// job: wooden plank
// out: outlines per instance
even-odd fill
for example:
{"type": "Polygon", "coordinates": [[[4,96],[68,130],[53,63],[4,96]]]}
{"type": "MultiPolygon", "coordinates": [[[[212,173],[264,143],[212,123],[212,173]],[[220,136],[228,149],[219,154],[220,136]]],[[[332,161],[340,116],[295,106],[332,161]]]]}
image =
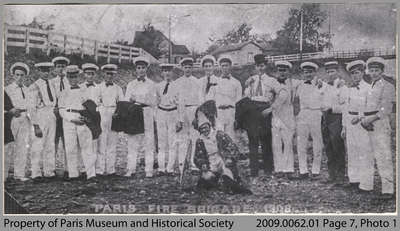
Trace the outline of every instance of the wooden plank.
{"type": "MultiPolygon", "coordinates": [[[[26,37],[26,35],[24,34],[14,34],[8,33],[5,35],[5,38],[21,39],[25,39],[26,37]]],[[[5,31],[7,32],[7,30],[5,31]]]]}
{"type": "Polygon", "coordinates": [[[25,47],[26,45],[26,43],[24,42],[18,42],[12,41],[8,41],[7,44],[9,46],[21,47],[25,47]]]}
{"type": "Polygon", "coordinates": [[[30,48],[37,48],[42,49],[46,48],[45,44],[34,44],[30,43],[29,47],[30,45],[30,48]]]}
{"type": "Polygon", "coordinates": [[[25,40],[26,54],[29,54],[29,30],[27,27],[25,34],[26,32],[25,36],[26,34],[25,40]]]}

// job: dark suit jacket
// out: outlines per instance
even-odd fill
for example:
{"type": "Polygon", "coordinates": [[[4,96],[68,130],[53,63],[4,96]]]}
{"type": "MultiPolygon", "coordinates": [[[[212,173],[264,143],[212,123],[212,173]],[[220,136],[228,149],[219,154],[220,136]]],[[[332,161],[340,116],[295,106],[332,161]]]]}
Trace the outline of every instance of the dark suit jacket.
{"type": "Polygon", "coordinates": [[[102,132],[100,122],[101,124],[101,119],[100,114],[96,109],[97,105],[91,100],[87,100],[82,104],[85,108],[85,110],[80,111],[81,116],[85,117],[86,119],[86,124],[90,130],[92,134],[92,139],[96,139],[100,136],[101,132],[102,132]]]}
{"type": "Polygon", "coordinates": [[[245,97],[236,103],[235,119],[239,128],[241,128],[247,131],[253,131],[258,130],[256,129],[262,125],[260,124],[265,122],[265,118],[263,116],[261,112],[269,107],[269,103],[258,102],[254,101],[247,97],[245,97]]]}
{"type": "Polygon", "coordinates": [[[111,129],[114,131],[121,132],[132,135],[139,134],[144,134],[144,127],[143,108],[142,106],[126,101],[121,101],[117,103],[117,107],[115,112],[118,116],[112,119],[112,125],[111,129]]]}
{"type": "Polygon", "coordinates": [[[14,141],[14,138],[12,133],[11,126],[12,115],[9,113],[6,112],[10,110],[14,107],[12,103],[11,98],[6,94],[8,93],[4,92],[4,112],[5,110],[4,117],[4,144],[10,143],[10,142],[14,141]]]}

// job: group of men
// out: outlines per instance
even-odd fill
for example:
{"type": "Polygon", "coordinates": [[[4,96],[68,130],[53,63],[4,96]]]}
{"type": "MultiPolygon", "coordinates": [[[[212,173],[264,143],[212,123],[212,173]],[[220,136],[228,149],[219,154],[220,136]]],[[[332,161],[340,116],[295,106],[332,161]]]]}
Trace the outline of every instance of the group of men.
{"type": "MultiPolygon", "coordinates": [[[[115,175],[116,151],[119,134],[112,129],[112,120],[117,117],[116,110],[118,102],[127,101],[143,108],[144,134],[126,134],[128,146],[126,177],[136,175],[138,154],[144,146],[145,177],[156,175],[174,175],[177,166],[182,175],[185,162],[194,171],[200,170],[195,164],[195,142],[200,133],[192,125],[197,108],[205,102],[213,100],[217,108],[215,125],[216,129],[225,132],[234,142],[236,138],[238,105],[242,102],[250,102],[258,108],[261,115],[259,126],[247,131],[249,138],[250,175],[254,179],[258,179],[260,165],[258,157],[261,144],[264,174],[293,179],[319,178],[323,148],[328,158],[329,183],[340,184],[344,182],[347,155],[347,174],[350,186],[359,188],[360,192],[371,193],[374,185],[374,162],[376,161],[382,184],[382,196],[392,197],[394,192],[392,155],[390,141],[390,122],[395,93],[394,85],[383,78],[385,61],[378,57],[371,57],[367,62],[356,60],[346,64],[346,68],[351,78],[350,84],[346,85],[344,80],[338,73],[340,65],[336,60],[324,63],[326,78],[317,78],[318,64],[311,62],[300,63],[302,79],[294,79],[292,62],[284,61],[275,61],[276,77],[267,76],[267,59],[262,53],[254,56],[257,74],[246,80],[244,87],[231,73],[233,63],[231,57],[222,55],[217,61],[212,55],[205,55],[200,62],[206,76],[199,79],[193,76],[193,58],[184,58],[179,62],[184,75],[174,80],[173,64],[160,64],[162,82],[157,83],[148,78],[147,73],[150,62],[144,57],[138,57],[133,61],[137,78],[128,83],[125,93],[115,82],[118,66],[114,64],[103,65],[100,69],[105,74],[104,81],[99,84],[95,82],[100,67],[90,62],[80,66],[70,65],[70,60],[64,57],[56,57],[51,62],[35,63],[39,75],[37,80],[29,86],[24,86],[30,70],[25,63],[15,63],[10,70],[15,81],[4,89],[15,109],[5,111],[14,115],[11,124],[12,133],[15,138],[14,147],[14,178],[23,181],[28,180],[25,171],[29,149],[31,153],[31,178],[35,181],[55,178],[56,155],[63,164],[68,175],[67,180],[77,179],[83,166],[87,179],[96,181],[99,176],[115,175]],[[80,114],[88,100],[94,102],[101,119],[101,134],[97,139],[86,125],[89,119],[80,114]],[[312,167],[309,174],[307,159],[307,148],[311,136],[313,150],[312,167]],[[297,148],[300,174],[295,174],[293,147],[293,142],[297,142],[297,148]],[[55,151],[61,137],[66,156],[59,158],[55,151]],[[216,64],[221,68],[221,76],[213,75],[216,64]],[[79,85],[78,74],[84,72],[85,82],[79,85]],[[157,128],[158,151],[155,147],[155,124],[157,128]],[[157,152],[158,170],[154,171],[154,160],[157,152]],[[58,75],[52,79],[50,73],[54,67],[58,75]],[[61,133],[56,135],[57,125],[62,126],[61,133]]],[[[5,168],[6,178],[9,171],[5,168]]]]}

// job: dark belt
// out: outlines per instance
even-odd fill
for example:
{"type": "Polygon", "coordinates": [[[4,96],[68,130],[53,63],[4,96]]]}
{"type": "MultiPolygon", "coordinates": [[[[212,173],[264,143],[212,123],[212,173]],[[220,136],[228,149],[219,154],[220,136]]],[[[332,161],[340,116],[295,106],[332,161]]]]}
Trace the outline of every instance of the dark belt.
{"type": "Polygon", "coordinates": [[[191,107],[196,106],[198,105],[185,105],[185,107],[191,107]]]}
{"type": "Polygon", "coordinates": [[[223,110],[232,108],[233,110],[235,107],[231,105],[221,105],[217,107],[219,108],[217,109],[222,109],[223,110]]]}
{"type": "MultiPolygon", "coordinates": [[[[379,111],[371,111],[369,112],[364,112],[363,115],[365,116],[369,116],[377,114],[379,111]]],[[[359,112],[348,111],[350,112],[347,112],[351,115],[359,115],[359,112]]]]}
{"type": "Polygon", "coordinates": [[[172,111],[177,110],[177,107],[167,108],[160,106],[158,106],[159,109],[165,111],[172,111]]]}
{"type": "Polygon", "coordinates": [[[73,109],[66,109],[67,112],[80,113],[81,110],[73,109]]]}

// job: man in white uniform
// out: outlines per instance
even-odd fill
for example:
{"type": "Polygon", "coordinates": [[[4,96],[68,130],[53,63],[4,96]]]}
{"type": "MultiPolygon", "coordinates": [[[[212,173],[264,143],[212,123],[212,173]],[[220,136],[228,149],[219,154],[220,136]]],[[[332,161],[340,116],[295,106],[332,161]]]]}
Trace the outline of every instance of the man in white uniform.
{"type": "Polygon", "coordinates": [[[155,149],[154,138],[154,112],[156,104],[156,94],[155,83],[147,77],[147,69],[150,64],[149,60],[144,57],[137,57],[134,62],[137,78],[128,83],[125,95],[125,100],[132,102],[143,107],[144,129],[144,134],[131,135],[127,134],[128,142],[128,159],[126,176],[128,177],[136,173],[137,157],[142,146],[145,146],[145,171],[146,177],[153,177],[153,170],[155,149]]]}
{"type": "Polygon", "coordinates": [[[70,87],[62,91],[59,97],[63,100],[63,107],[60,107],[60,114],[63,119],[63,125],[65,141],[66,154],[67,164],[69,176],[69,180],[77,179],[79,176],[79,155],[81,155],[85,169],[87,179],[95,178],[96,174],[95,170],[96,156],[93,152],[92,137],[91,131],[85,123],[85,118],[80,115],[79,111],[85,109],[83,105],[82,105],[87,99],[85,92],[86,89],[82,88],[78,85],[78,78],[79,68],[75,65],[66,66],[66,72],[68,81],[70,87]]]}
{"type": "Polygon", "coordinates": [[[236,134],[234,129],[235,117],[235,105],[242,97],[243,92],[241,84],[238,80],[231,75],[232,59],[228,56],[222,56],[218,58],[218,63],[222,71],[222,75],[220,78],[216,87],[215,95],[215,99],[217,108],[217,129],[225,132],[231,137],[234,142],[236,141],[236,134]]]}
{"type": "Polygon", "coordinates": [[[11,121],[11,128],[14,138],[14,145],[13,154],[10,153],[10,156],[4,156],[11,160],[13,157],[14,165],[14,179],[22,181],[29,180],[25,176],[25,167],[26,169],[28,151],[30,146],[30,137],[32,125],[29,117],[29,108],[31,105],[29,100],[30,95],[29,88],[25,85],[30,71],[29,67],[24,63],[18,62],[11,65],[10,72],[15,81],[9,85],[5,87],[5,90],[12,102],[15,109],[19,111],[18,116],[14,116],[11,121]]]}
{"type": "Polygon", "coordinates": [[[54,66],[54,72],[57,76],[49,81],[53,86],[55,91],[56,101],[55,113],[56,117],[56,134],[55,141],[56,159],[58,163],[62,163],[65,172],[67,172],[68,167],[66,162],[65,149],[65,143],[63,131],[63,126],[62,119],[60,116],[58,109],[59,107],[63,107],[63,103],[60,98],[60,96],[64,90],[69,88],[69,83],[66,79],[65,67],[70,64],[70,61],[67,57],[59,56],[52,59],[52,62],[54,66]],[[59,143],[61,139],[63,152],[59,152],[59,143]]]}
{"type": "Polygon", "coordinates": [[[32,114],[32,122],[35,131],[35,135],[33,138],[32,148],[31,165],[32,171],[31,178],[35,181],[41,181],[42,174],[40,166],[41,161],[43,164],[43,176],[50,179],[55,176],[55,142],[54,142],[56,131],[56,118],[54,113],[54,109],[56,105],[56,92],[49,80],[50,76],[50,71],[53,66],[53,63],[45,62],[35,64],[39,71],[39,79],[32,85],[35,89],[34,97],[32,97],[34,107],[36,109],[34,114],[32,114]]]}
{"type": "Polygon", "coordinates": [[[101,67],[101,70],[105,72],[105,81],[98,85],[99,89],[99,94],[98,109],[100,113],[101,119],[101,126],[102,132],[100,136],[100,146],[99,155],[97,159],[96,166],[96,174],[100,175],[108,175],[112,176],[115,175],[116,152],[116,148],[118,141],[118,133],[111,130],[112,119],[116,108],[117,102],[124,99],[122,88],[113,82],[117,75],[117,66],[114,64],[106,64],[101,67]]]}
{"type": "Polygon", "coordinates": [[[205,76],[200,79],[201,85],[201,101],[202,103],[208,100],[215,100],[216,90],[217,85],[218,87],[218,82],[219,78],[218,77],[214,75],[214,67],[216,63],[214,56],[210,55],[205,55],[201,60],[201,65],[205,72],[205,76]]]}
{"type": "Polygon", "coordinates": [[[166,170],[168,175],[173,175],[174,172],[177,155],[176,124],[178,120],[177,99],[177,89],[173,80],[172,71],[174,67],[173,64],[161,64],[161,74],[163,79],[160,83],[156,84],[157,103],[158,107],[156,113],[156,119],[158,139],[158,144],[159,148],[158,153],[158,174],[163,176],[166,170]],[[167,154],[168,156],[168,161],[166,169],[165,167],[165,159],[167,154]]]}
{"type": "Polygon", "coordinates": [[[298,82],[295,80],[290,78],[291,74],[290,71],[292,67],[291,63],[287,61],[276,61],[275,66],[277,70],[277,80],[274,87],[274,91],[276,94],[275,99],[271,106],[272,115],[272,139],[274,159],[274,168],[276,173],[282,173],[290,178],[294,171],[293,139],[296,126],[293,108],[293,103],[294,91],[298,82]]]}
{"type": "MultiPolygon", "coordinates": [[[[84,83],[80,84],[80,88],[84,89],[85,94],[86,98],[91,100],[98,105],[99,105],[100,93],[100,89],[99,85],[94,82],[97,78],[97,71],[99,70],[98,66],[92,63],[84,63],[86,64],[82,64],[82,70],[84,74],[85,79],[84,83]]],[[[96,156],[96,160],[99,155],[100,142],[100,138],[92,140],[93,146],[93,152],[96,156]]]]}
{"type": "Polygon", "coordinates": [[[194,156],[194,149],[195,141],[197,137],[197,132],[192,125],[196,108],[200,105],[201,91],[199,91],[200,82],[197,78],[192,75],[193,67],[194,62],[192,58],[185,58],[180,61],[180,65],[183,69],[184,75],[175,80],[176,87],[179,89],[178,94],[178,107],[179,111],[177,129],[178,133],[177,136],[179,144],[178,150],[178,157],[180,173],[182,174],[185,161],[187,154],[191,155],[190,159],[191,169],[197,171],[195,170],[199,170],[195,167],[193,160],[194,156]],[[191,150],[190,154],[188,152],[188,148],[191,143],[191,150]]]}
{"type": "Polygon", "coordinates": [[[322,146],[323,145],[321,129],[321,121],[322,115],[321,106],[322,108],[321,100],[323,93],[321,89],[322,83],[316,76],[316,72],[318,68],[318,65],[312,62],[303,62],[300,66],[302,70],[304,81],[297,87],[296,96],[299,97],[300,105],[300,111],[296,118],[297,130],[298,155],[299,161],[300,178],[303,179],[308,177],[307,157],[307,145],[309,136],[311,135],[313,142],[313,160],[311,172],[313,176],[317,177],[320,173],[322,146]]]}
{"type": "Polygon", "coordinates": [[[394,195],[393,158],[392,160],[391,139],[391,131],[389,118],[395,101],[395,90],[394,85],[383,79],[383,73],[385,65],[385,61],[379,57],[373,57],[367,60],[368,72],[371,77],[372,83],[366,86],[366,102],[363,112],[364,116],[361,119],[361,126],[368,131],[368,135],[369,139],[365,141],[364,145],[370,145],[370,149],[373,152],[368,153],[365,164],[366,164],[361,179],[359,188],[364,191],[370,191],[373,189],[374,181],[374,159],[375,159],[382,185],[381,190],[382,193],[379,197],[383,199],[392,199],[394,195]]]}
{"type": "Polygon", "coordinates": [[[343,120],[342,125],[343,123],[342,137],[345,138],[347,150],[347,173],[349,181],[349,185],[347,186],[358,188],[360,182],[365,170],[364,164],[368,154],[372,152],[370,149],[370,145],[366,145],[361,141],[365,141],[369,140],[368,131],[363,128],[360,123],[364,108],[365,104],[365,91],[369,84],[363,80],[365,73],[365,62],[361,60],[356,60],[347,64],[346,69],[350,74],[351,80],[351,84],[342,88],[340,94],[340,103],[343,104],[342,108],[343,120]]]}

